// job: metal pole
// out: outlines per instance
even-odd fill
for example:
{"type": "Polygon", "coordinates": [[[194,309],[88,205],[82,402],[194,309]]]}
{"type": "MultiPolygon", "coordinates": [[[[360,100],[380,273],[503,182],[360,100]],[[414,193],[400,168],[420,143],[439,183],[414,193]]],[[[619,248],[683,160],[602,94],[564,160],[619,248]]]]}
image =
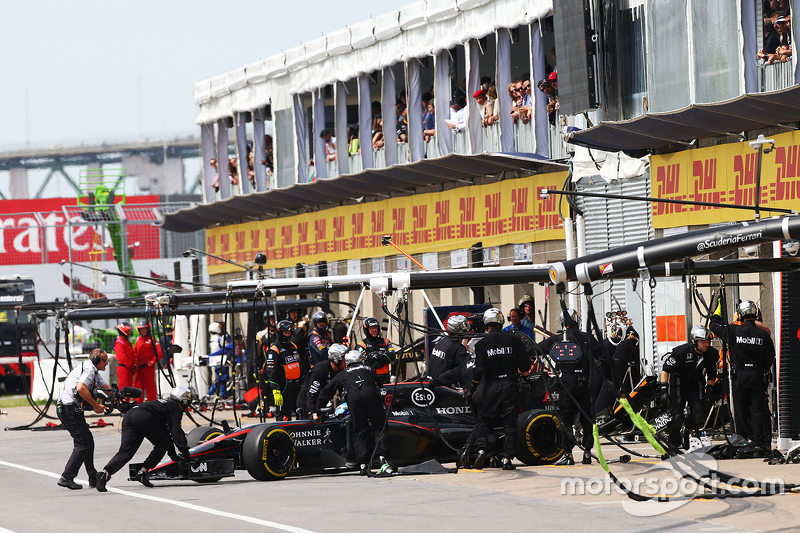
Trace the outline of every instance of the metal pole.
{"type": "Polygon", "coordinates": [[[353,325],[357,316],[364,294],[368,289],[365,285],[361,292],[359,297],[351,320],[348,326],[346,337],[349,339],[351,331],[352,331],[353,325]]]}

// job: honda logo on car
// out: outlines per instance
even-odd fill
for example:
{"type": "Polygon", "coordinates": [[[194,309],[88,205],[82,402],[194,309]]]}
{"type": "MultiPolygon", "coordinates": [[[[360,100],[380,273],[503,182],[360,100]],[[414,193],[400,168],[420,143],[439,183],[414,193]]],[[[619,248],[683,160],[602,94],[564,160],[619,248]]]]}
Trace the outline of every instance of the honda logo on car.
{"type": "Polygon", "coordinates": [[[419,407],[427,407],[435,402],[435,395],[432,390],[423,388],[418,388],[411,392],[411,399],[413,403],[419,407]]]}
{"type": "Polygon", "coordinates": [[[467,406],[458,406],[454,407],[442,407],[436,408],[436,414],[445,414],[449,415],[460,414],[471,414],[471,407],[467,406]]]}

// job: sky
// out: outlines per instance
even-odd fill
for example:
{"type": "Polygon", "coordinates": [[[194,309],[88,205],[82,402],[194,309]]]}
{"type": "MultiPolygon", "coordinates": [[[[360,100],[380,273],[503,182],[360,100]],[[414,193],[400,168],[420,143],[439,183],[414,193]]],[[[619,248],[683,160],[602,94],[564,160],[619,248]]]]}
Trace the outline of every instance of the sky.
{"type": "MultiPolygon", "coordinates": [[[[136,2],[37,0],[25,2],[3,2],[0,10],[4,23],[0,38],[0,69],[4,83],[0,84],[0,151],[26,148],[44,148],[54,144],[73,145],[182,137],[200,134],[195,122],[199,110],[193,99],[193,86],[197,82],[280,52],[334,31],[406,5],[411,0],[309,0],[302,3],[269,0],[183,1],[140,0],[136,2]]],[[[8,196],[8,173],[0,173],[0,191],[8,196]]],[[[38,173],[29,174],[31,195],[37,188],[38,173]]]]}

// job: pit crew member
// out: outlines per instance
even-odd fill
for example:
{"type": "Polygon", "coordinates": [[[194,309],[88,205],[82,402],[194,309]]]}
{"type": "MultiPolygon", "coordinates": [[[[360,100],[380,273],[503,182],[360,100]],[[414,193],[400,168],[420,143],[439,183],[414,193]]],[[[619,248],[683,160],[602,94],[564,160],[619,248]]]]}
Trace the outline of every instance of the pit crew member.
{"type": "Polygon", "coordinates": [[[134,378],[137,368],[137,362],[133,346],[129,339],[134,327],[128,322],[122,322],[117,325],[117,330],[119,335],[115,342],[113,349],[118,363],[117,369],[118,385],[121,388],[126,387],[132,387],[134,383],[134,378]]]}
{"type": "Polygon", "coordinates": [[[467,386],[467,365],[470,360],[471,356],[465,345],[466,337],[462,337],[469,332],[469,323],[465,315],[455,314],[448,318],[446,326],[449,333],[443,336],[433,347],[426,368],[426,380],[432,385],[453,386],[454,384],[467,386]]]}
{"type": "Polygon", "coordinates": [[[282,320],[277,324],[278,335],[276,340],[267,351],[264,372],[268,385],[272,392],[274,403],[279,409],[277,420],[291,420],[293,413],[296,417],[297,397],[301,386],[302,380],[298,349],[291,340],[292,334],[292,323],[287,320],[282,320]]]}
{"type": "Polygon", "coordinates": [[[145,399],[145,395],[148,401],[157,399],[157,394],[155,370],[156,360],[161,358],[161,347],[157,340],[151,335],[149,324],[147,318],[140,318],[137,323],[137,328],[139,335],[134,346],[134,353],[136,357],[137,367],[136,373],[134,379],[134,387],[142,389],[143,394],[137,403],[142,403],[145,399]]]}
{"type": "Polygon", "coordinates": [[[386,339],[381,336],[380,325],[377,319],[373,317],[365,318],[363,325],[364,339],[358,343],[357,348],[365,356],[365,362],[371,366],[377,373],[382,383],[388,383],[391,364],[395,358],[395,352],[390,340],[386,339]]]}
{"type": "Polygon", "coordinates": [[[305,412],[311,414],[311,419],[315,421],[321,420],[317,411],[317,400],[321,391],[333,378],[337,373],[344,369],[345,366],[344,357],[348,350],[343,344],[332,344],[328,350],[329,365],[319,364],[314,366],[306,377],[297,399],[297,405],[305,410],[305,412]]]}
{"type": "Polygon", "coordinates": [[[328,319],[326,313],[322,311],[317,311],[312,315],[311,320],[314,327],[308,337],[308,345],[310,362],[312,367],[321,362],[327,361],[327,350],[333,342],[332,338],[327,328],[328,324],[328,319]]]}

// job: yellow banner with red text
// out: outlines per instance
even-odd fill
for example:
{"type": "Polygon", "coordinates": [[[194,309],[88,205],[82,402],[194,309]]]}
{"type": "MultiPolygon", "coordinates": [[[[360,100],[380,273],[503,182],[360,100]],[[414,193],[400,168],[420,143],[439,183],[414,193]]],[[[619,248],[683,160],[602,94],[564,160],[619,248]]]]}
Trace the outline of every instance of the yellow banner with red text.
{"type": "MultiPolygon", "coordinates": [[[[236,262],[252,261],[258,251],[267,254],[267,268],[294,266],[298,263],[312,264],[322,260],[331,261],[393,255],[399,254],[395,248],[382,246],[383,235],[392,235],[392,241],[409,254],[446,251],[469,247],[479,241],[485,247],[505,244],[564,239],[563,225],[558,212],[558,195],[551,195],[544,201],[537,192],[542,188],[559,189],[566,178],[565,172],[531,176],[484,185],[464,187],[438,193],[428,193],[363,204],[333,208],[317,212],[271,220],[250,222],[206,229],[206,248],[208,252],[236,262]]],[[[235,271],[236,267],[208,257],[208,273],[213,274],[235,271]]]]}
{"type": "MultiPolygon", "coordinates": [[[[754,206],[756,196],[757,160],[758,152],[749,146],[747,141],[650,157],[652,197],[754,206]]],[[[762,210],[762,218],[772,216],[765,208],[800,209],[800,131],[774,135],[775,148],[762,156],[760,206],[762,210]]],[[[664,228],[752,220],[755,211],[727,208],[658,203],[652,203],[653,228],[664,228]]]]}

